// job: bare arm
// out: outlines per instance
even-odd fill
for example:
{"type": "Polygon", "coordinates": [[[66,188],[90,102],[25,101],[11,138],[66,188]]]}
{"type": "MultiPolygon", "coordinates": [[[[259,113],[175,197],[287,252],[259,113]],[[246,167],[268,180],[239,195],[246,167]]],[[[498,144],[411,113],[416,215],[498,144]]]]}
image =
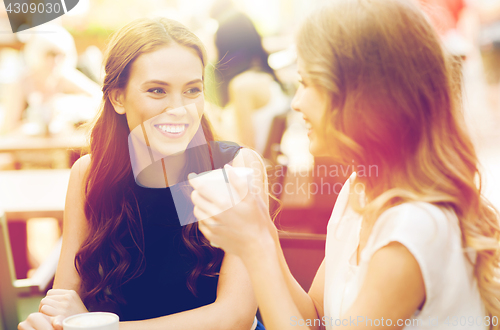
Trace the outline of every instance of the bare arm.
{"type": "Polygon", "coordinates": [[[293,276],[286,262],[283,251],[280,245],[278,236],[277,234],[272,236],[275,243],[277,257],[277,261],[282,273],[283,279],[295,305],[298,309],[302,318],[305,320],[309,319],[312,323],[311,329],[318,329],[321,327],[314,326],[314,320],[319,319],[324,315],[323,310],[324,278],[325,266],[323,261],[317,271],[312,284],[308,292],[305,291],[293,276]]]}
{"type": "MultiPolygon", "coordinates": [[[[341,317],[342,326],[335,325],[346,329],[365,329],[371,325],[366,320],[385,320],[385,325],[390,319],[391,329],[402,329],[407,318],[411,317],[417,308],[422,305],[425,300],[425,287],[418,263],[410,252],[402,244],[394,242],[376,252],[372,258],[362,287],[356,300],[346,314],[341,317]]],[[[300,314],[292,302],[291,297],[284,285],[280,283],[283,279],[279,273],[275,257],[263,248],[261,242],[261,247],[255,246],[253,252],[249,253],[249,257],[244,259],[252,280],[261,312],[264,318],[267,329],[297,329],[298,320],[303,319],[307,322],[307,318],[300,314]]],[[[268,250],[272,244],[268,241],[268,250]]],[[[316,291],[313,285],[311,291],[316,291]]],[[[324,267],[323,263],[320,269],[324,267]]]]}
{"type": "Polygon", "coordinates": [[[230,254],[226,254],[222,263],[217,292],[217,298],[214,303],[195,309],[158,318],[140,321],[124,322],[120,323],[120,330],[145,329],[149,329],[153,330],[158,329],[166,330],[171,329],[203,329],[212,330],[226,329],[230,330],[235,329],[250,330],[257,308],[257,304],[255,300],[249,277],[244,266],[239,258],[230,254]]]}
{"type": "Polygon", "coordinates": [[[405,320],[410,318],[413,314],[425,301],[425,286],[418,262],[405,246],[397,242],[393,242],[375,252],[370,261],[366,276],[357,298],[346,314],[342,316],[342,320],[357,320],[354,325],[346,321],[342,329],[365,329],[370,326],[368,319],[380,321],[384,319],[384,325],[391,324],[390,329],[403,329],[405,320]]]}
{"type": "MultiPolygon", "coordinates": [[[[320,266],[310,289],[309,294],[303,289],[291,273],[285,259],[284,254],[280,245],[278,233],[273,223],[269,221],[269,229],[275,244],[276,254],[282,274],[283,279],[290,294],[301,315],[306,319],[315,319],[323,316],[323,299],[324,277],[324,261],[320,266]]],[[[235,158],[234,166],[245,166],[254,168],[254,185],[264,180],[264,189],[262,189],[261,197],[266,203],[267,208],[269,208],[269,196],[265,166],[260,158],[255,151],[246,148],[241,150],[241,157],[235,158]]]]}
{"type": "Polygon", "coordinates": [[[88,231],[87,221],[84,212],[84,178],[88,167],[90,163],[90,155],[85,155],[72,166],[66,199],[63,227],[63,241],[61,253],[57,269],[53,287],[56,289],[62,289],[73,290],[80,293],[80,278],[75,266],[74,262],[76,254],[87,235],[88,231]]]}
{"type": "MultiPolygon", "coordinates": [[[[302,315],[301,310],[304,310],[303,305],[308,304],[310,300],[302,289],[303,293],[290,291],[288,285],[290,280],[285,281],[285,277],[279,263],[278,256],[276,252],[276,245],[269,235],[267,239],[263,238],[260,242],[256,243],[252,249],[248,251],[248,256],[243,258],[245,264],[248,269],[259,307],[266,329],[271,330],[278,330],[296,329],[298,326],[293,321],[307,318],[302,315]]],[[[312,329],[314,328],[305,326],[301,329],[312,329]]]]}

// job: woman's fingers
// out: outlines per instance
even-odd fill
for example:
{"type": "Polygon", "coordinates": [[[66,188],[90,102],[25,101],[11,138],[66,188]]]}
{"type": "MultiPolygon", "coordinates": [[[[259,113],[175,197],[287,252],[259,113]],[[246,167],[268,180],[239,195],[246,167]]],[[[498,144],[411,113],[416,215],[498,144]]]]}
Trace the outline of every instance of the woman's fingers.
{"type": "Polygon", "coordinates": [[[198,223],[198,227],[199,229],[205,237],[209,242],[212,237],[212,233],[210,229],[204,222],[205,221],[199,221],[198,223]]]}
{"type": "Polygon", "coordinates": [[[198,222],[200,230],[205,237],[213,247],[220,248],[220,246],[213,242],[214,238],[214,236],[212,232],[209,227],[205,224],[203,223],[206,221],[201,221],[199,222],[198,222]]]}
{"type": "Polygon", "coordinates": [[[31,326],[28,322],[29,321],[23,321],[19,323],[17,329],[20,330],[37,330],[31,326]]]}
{"type": "Polygon", "coordinates": [[[72,290],[64,290],[60,289],[58,290],[49,290],[46,297],[41,300],[39,308],[39,311],[51,316],[61,315],[67,317],[76,314],[88,312],[80,297],[76,291],[72,290]]]}
{"type": "Polygon", "coordinates": [[[197,216],[198,220],[202,220],[214,215],[216,215],[220,213],[219,208],[213,201],[208,200],[202,196],[198,190],[194,190],[191,195],[191,199],[193,203],[198,210],[199,217],[197,216]]]}
{"type": "MultiPolygon", "coordinates": [[[[214,214],[213,211],[206,211],[201,207],[200,207],[196,205],[198,204],[194,203],[193,215],[196,217],[198,221],[202,221],[209,220],[213,215],[214,214]]],[[[213,219],[212,221],[208,221],[207,224],[212,224],[213,219]]]]}
{"type": "Polygon", "coordinates": [[[227,163],[224,167],[225,172],[226,171],[228,178],[228,180],[231,185],[241,198],[242,199],[245,197],[248,192],[248,181],[245,179],[238,177],[235,173],[233,167],[228,164],[227,163]]]}
{"type": "Polygon", "coordinates": [[[63,307],[61,306],[62,302],[56,300],[49,297],[46,297],[41,300],[39,307],[39,312],[40,312],[48,316],[54,316],[58,315],[64,311],[63,307]]]}
{"type": "Polygon", "coordinates": [[[74,292],[73,290],[59,289],[51,289],[47,291],[47,296],[61,295],[66,294],[67,294],[73,291],[74,292]]]}
{"type": "Polygon", "coordinates": [[[49,318],[54,329],[55,330],[63,330],[63,321],[65,317],[61,315],[58,316],[49,318]]]}
{"type": "Polygon", "coordinates": [[[21,322],[18,326],[18,330],[54,330],[53,326],[51,325],[50,318],[47,316],[41,313],[31,313],[25,321],[21,322]]]}
{"type": "Polygon", "coordinates": [[[63,297],[59,296],[45,296],[40,302],[40,308],[44,305],[49,305],[54,307],[58,307],[63,299],[63,297]]]}
{"type": "Polygon", "coordinates": [[[227,188],[227,182],[221,177],[214,181],[210,180],[203,181],[201,180],[189,180],[189,182],[194,189],[198,194],[202,198],[209,202],[211,207],[226,209],[231,206],[231,202],[227,199],[223,192],[221,196],[221,190],[226,192],[227,188]]]}
{"type": "Polygon", "coordinates": [[[43,305],[38,311],[50,317],[54,317],[60,314],[60,310],[50,305],[43,305]]]}

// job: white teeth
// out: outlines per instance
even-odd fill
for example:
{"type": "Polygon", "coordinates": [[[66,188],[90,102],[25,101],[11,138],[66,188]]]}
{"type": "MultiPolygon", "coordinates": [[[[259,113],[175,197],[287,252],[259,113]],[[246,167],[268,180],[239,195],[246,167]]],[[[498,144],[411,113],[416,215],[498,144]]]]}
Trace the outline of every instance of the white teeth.
{"type": "Polygon", "coordinates": [[[163,125],[158,125],[157,127],[164,132],[168,133],[177,134],[181,133],[185,130],[186,126],[183,124],[167,124],[163,125]]]}

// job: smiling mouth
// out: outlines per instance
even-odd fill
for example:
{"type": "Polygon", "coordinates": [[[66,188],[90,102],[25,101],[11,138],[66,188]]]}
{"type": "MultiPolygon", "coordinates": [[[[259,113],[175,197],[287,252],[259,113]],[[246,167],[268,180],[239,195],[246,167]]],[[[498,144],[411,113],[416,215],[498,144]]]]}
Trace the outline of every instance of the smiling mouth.
{"type": "Polygon", "coordinates": [[[312,130],[312,125],[304,116],[303,118],[305,122],[305,126],[308,131],[309,134],[312,130]]]}
{"type": "Polygon", "coordinates": [[[189,124],[156,124],[158,125],[154,125],[157,130],[164,135],[168,137],[181,137],[186,131],[189,124]]]}

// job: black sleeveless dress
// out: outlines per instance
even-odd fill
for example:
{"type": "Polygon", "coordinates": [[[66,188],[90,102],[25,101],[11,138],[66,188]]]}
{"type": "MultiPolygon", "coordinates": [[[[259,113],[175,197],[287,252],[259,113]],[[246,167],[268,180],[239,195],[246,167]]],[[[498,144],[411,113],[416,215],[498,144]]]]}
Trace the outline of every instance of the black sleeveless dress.
{"type": "MultiPolygon", "coordinates": [[[[143,187],[133,182],[132,189],[138,203],[143,225],[145,249],[145,269],[141,275],[120,286],[121,291],[126,303],[101,303],[94,306],[88,306],[90,311],[107,311],[117,313],[122,321],[129,321],[155,318],[197,308],[215,302],[218,277],[199,276],[197,282],[197,293],[196,297],[187,287],[187,278],[197,260],[188,250],[182,239],[182,230],[172,197],[171,191],[175,186],[168,188],[149,188],[143,187]]],[[[221,168],[232,161],[241,147],[234,144],[215,141],[212,145],[213,168],[221,168]]],[[[130,251],[131,258],[139,258],[139,251],[134,250],[130,251]]],[[[220,270],[220,264],[216,271],[220,270]]]]}

